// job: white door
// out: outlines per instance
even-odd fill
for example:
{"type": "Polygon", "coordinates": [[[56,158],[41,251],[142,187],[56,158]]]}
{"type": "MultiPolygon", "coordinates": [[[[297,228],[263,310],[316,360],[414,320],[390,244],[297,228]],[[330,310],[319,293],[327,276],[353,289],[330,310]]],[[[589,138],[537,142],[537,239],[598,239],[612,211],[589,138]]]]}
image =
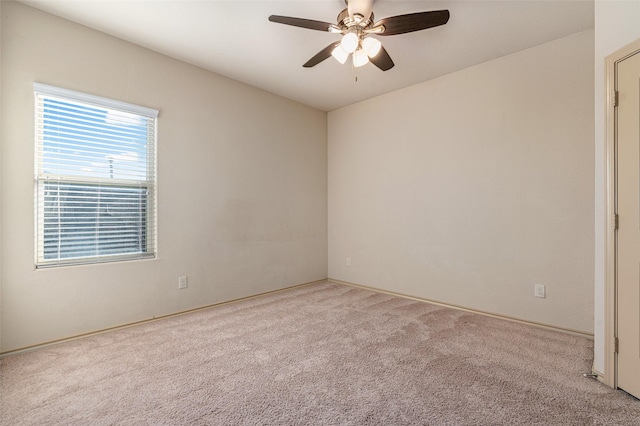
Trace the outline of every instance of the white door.
{"type": "Polygon", "coordinates": [[[618,106],[616,110],[617,126],[617,210],[619,217],[619,227],[617,236],[618,248],[617,254],[618,264],[617,297],[617,333],[618,343],[617,366],[617,386],[640,399],[640,108],[640,52],[616,63],[616,81],[618,96],[618,106]]]}

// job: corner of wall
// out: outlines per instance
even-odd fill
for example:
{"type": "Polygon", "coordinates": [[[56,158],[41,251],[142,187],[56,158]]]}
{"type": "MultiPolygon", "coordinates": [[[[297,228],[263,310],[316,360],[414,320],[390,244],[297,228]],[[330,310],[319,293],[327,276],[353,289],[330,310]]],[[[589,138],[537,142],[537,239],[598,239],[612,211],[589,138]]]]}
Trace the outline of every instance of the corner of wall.
{"type": "MultiPolygon", "coordinates": [[[[2,90],[3,85],[2,82],[2,24],[3,19],[2,6],[2,1],[0,1],[0,213],[2,210],[2,171],[3,169],[1,165],[2,161],[2,149],[3,143],[2,130],[4,127],[2,124],[2,99],[3,101],[2,90]]],[[[1,219],[3,214],[0,214],[0,347],[2,347],[2,274],[2,229],[3,225],[1,219]]],[[[0,364],[2,361],[0,358],[0,364]]]]}

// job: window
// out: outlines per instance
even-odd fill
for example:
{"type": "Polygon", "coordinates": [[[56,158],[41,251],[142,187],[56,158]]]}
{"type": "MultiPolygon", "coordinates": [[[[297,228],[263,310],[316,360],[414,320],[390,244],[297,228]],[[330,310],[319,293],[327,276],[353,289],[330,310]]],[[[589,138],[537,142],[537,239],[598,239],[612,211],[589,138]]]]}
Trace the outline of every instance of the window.
{"type": "Polygon", "coordinates": [[[156,119],[159,111],[117,101],[35,83],[35,124],[36,263],[37,267],[127,260],[154,257],[156,252],[156,119]]]}

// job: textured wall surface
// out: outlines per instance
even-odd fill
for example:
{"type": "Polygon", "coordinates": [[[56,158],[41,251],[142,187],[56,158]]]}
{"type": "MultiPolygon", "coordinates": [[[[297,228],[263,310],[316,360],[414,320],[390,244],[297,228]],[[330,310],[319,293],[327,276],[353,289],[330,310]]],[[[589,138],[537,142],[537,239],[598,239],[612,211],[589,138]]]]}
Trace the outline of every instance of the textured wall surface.
{"type": "Polygon", "coordinates": [[[287,100],[17,3],[3,3],[2,39],[2,99],[4,111],[2,133],[2,246],[2,352],[10,350],[325,278],[327,269],[326,184],[326,113],[287,100]],[[158,132],[158,259],[152,260],[34,270],[34,200],[33,81],[159,109],[158,132]],[[189,289],[178,291],[178,279],[182,274],[189,277],[189,289]]]}
{"type": "Polygon", "coordinates": [[[593,332],[593,199],[594,195],[593,146],[593,30],[589,30],[402,90],[329,113],[329,277],[340,280],[588,333],[593,332]],[[534,284],[546,285],[547,299],[534,298],[534,284]],[[352,267],[346,266],[346,258],[351,258],[352,267]]]}

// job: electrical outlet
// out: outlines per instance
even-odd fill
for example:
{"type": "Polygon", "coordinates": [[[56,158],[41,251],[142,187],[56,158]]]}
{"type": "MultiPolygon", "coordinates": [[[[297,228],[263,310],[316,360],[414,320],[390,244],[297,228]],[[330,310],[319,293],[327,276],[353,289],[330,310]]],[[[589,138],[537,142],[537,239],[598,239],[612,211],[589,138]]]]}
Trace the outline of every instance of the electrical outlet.
{"type": "Polygon", "coordinates": [[[545,285],[537,284],[534,287],[534,296],[538,298],[546,298],[546,292],[545,285]]]}
{"type": "Polygon", "coordinates": [[[351,258],[347,257],[346,260],[346,265],[347,267],[351,267],[352,266],[351,263],[351,258]]]}
{"type": "Polygon", "coordinates": [[[187,276],[180,276],[179,279],[179,289],[185,289],[188,287],[188,283],[187,276]]]}

